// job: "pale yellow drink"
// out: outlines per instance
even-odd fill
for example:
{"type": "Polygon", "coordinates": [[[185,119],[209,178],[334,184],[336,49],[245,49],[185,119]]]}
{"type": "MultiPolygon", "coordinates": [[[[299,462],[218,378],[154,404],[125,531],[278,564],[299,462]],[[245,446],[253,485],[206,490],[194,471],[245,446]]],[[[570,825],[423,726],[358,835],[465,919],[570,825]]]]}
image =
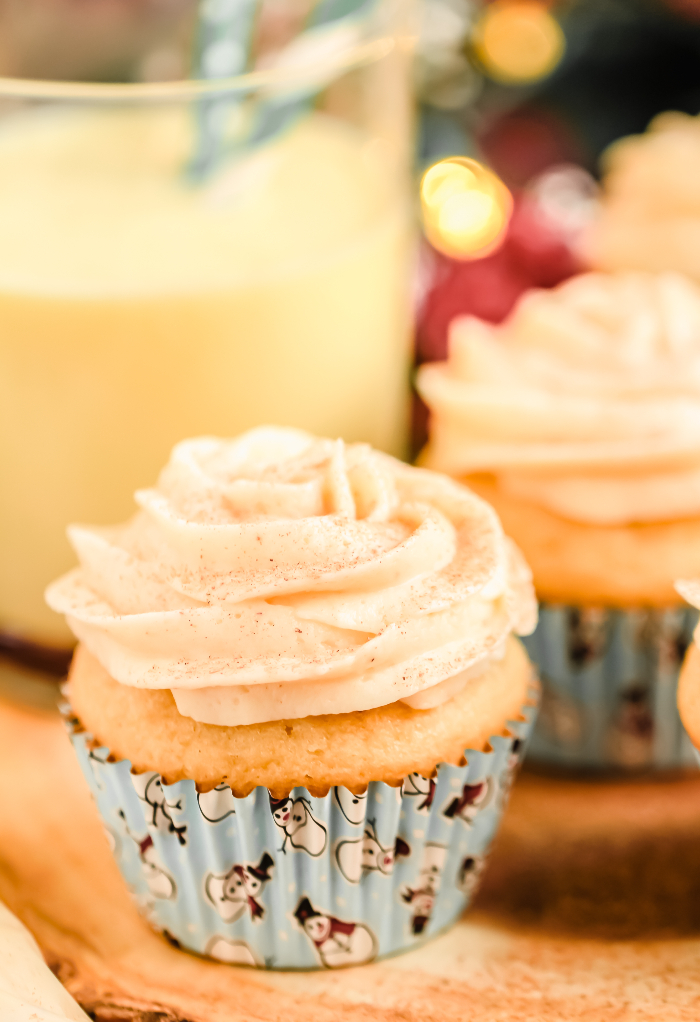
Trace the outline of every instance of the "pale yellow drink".
{"type": "Polygon", "coordinates": [[[192,146],[192,122],[186,111],[124,109],[23,114],[5,120],[0,140],[0,625],[39,639],[59,641],[65,636],[58,618],[43,606],[43,587],[73,563],[64,535],[69,521],[112,522],[133,512],[132,491],[153,481],[171,446],[181,437],[209,433],[228,436],[264,422],[304,427],[318,434],[365,441],[396,454],[402,451],[406,427],[407,343],[407,221],[405,200],[382,144],[323,114],[309,115],[255,155],[227,163],[202,187],[189,185],[181,172],[192,146]]]}

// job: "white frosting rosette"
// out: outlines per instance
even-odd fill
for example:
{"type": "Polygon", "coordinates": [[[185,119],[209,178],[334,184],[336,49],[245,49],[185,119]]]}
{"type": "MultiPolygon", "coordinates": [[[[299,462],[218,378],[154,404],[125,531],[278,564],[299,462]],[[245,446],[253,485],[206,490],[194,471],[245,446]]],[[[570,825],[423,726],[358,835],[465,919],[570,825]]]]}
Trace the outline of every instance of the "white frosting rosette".
{"type": "Polygon", "coordinates": [[[573,520],[602,525],[673,519],[700,514],[700,288],[678,274],[588,274],[577,277],[552,290],[527,292],[503,325],[493,326],[467,316],[452,326],[448,361],[421,367],[417,387],[432,413],[429,458],[431,467],[456,475],[478,472],[495,473],[501,489],[573,520]]]}
{"type": "Polygon", "coordinates": [[[172,689],[180,713],[206,723],[234,725],[362,710],[402,700],[417,708],[429,708],[450,697],[501,653],[510,632],[528,633],[535,627],[536,609],[529,571],[490,507],[464,487],[435,473],[410,467],[365,445],[318,439],[293,429],[261,428],[230,441],[203,437],[177,445],[155,488],[135,494],[140,511],[127,525],[109,528],[72,526],[68,533],[81,565],[48,588],[47,599],[116,681],[135,687],[172,689]]]}
{"type": "Polygon", "coordinates": [[[630,269],[654,271],[673,270],[684,273],[700,281],[700,176],[697,169],[700,164],[700,118],[677,112],[668,112],[655,117],[645,134],[623,138],[612,145],[604,156],[604,196],[597,215],[584,235],[581,244],[581,256],[591,265],[605,270],[630,269]]]}

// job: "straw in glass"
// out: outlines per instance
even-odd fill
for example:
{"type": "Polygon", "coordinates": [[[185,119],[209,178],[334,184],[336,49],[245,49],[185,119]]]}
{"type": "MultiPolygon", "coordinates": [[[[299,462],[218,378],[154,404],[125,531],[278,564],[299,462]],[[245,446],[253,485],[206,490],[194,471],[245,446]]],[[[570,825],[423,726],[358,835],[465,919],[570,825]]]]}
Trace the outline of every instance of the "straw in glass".
{"type": "MultiPolygon", "coordinates": [[[[197,108],[198,125],[196,150],[189,168],[190,177],[200,181],[213,171],[222,155],[240,155],[264,143],[287,129],[311,109],[314,99],[333,77],[333,56],[345,52],[360,40],[362,25],[379,0],[318,0],[307,19],[303,31],[275,57],[268,67],[309,69],[309,73],[293,90],[287,85],[280,90],[269,89],[251,102],[244,94],[223,96],[202,101],[197,108]],[[325,71],[313,73],[314,66],[324,65],[325,71]]],[[[250,67],[253,33],[260,0],[204,0],[200,8],[195,75],[208,79],[234,77],[250,67]]]]}

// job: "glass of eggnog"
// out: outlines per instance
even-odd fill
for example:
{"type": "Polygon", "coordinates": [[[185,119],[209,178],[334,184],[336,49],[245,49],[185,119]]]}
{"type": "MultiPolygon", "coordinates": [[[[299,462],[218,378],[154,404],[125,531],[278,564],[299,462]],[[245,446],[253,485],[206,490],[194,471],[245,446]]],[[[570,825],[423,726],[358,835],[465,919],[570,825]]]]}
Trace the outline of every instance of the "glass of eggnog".
{"type": "Polygon", "coordinates": [[[64,530],[70,522],[110,523],[132,514],[131,493],[153,483],[173,444],[183,437],[207,434],[231,436],[258,424],[285,424],[402,454],[406,430],[411,242],[409,179],[410,118],[407,48],[388,1],[355,6],[355,17],[286,48],[240,75],[130,84],[0,80],[0,670],[58,665],[69,641],[60,619],[44,606],[43,589],[73,563],[64,530]]]}

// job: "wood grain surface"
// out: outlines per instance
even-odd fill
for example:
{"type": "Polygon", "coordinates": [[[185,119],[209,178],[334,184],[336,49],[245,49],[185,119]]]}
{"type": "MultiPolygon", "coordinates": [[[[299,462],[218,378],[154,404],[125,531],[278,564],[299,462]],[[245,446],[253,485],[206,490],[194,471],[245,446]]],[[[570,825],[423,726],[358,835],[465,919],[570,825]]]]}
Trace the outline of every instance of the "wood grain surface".
{"type": "Polygon", "coordinates": [[[365,967],[326,973],[267,973],[208,962],[170,946],[139,918],[112,860],[95,811],[59,719],[52,713],[0,701],[0,896],[35,934],[52,968],[92,1017],[100,1022],[380,1022],[514,1022],[700,1020],[700,778],[608,783],[556,780],[524,774],[519,779],[475,907],[456,928],[416,951],[365,967]]]}

